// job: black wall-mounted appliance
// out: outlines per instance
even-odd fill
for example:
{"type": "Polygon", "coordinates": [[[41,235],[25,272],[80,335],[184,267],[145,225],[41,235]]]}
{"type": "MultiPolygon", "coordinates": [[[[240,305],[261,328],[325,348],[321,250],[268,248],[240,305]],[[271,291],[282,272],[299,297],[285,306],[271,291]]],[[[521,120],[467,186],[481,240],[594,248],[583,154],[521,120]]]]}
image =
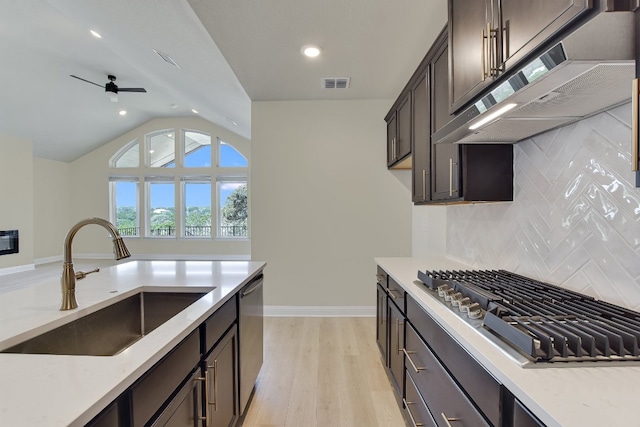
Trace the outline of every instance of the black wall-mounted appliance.
{"type": "Polygon", "coordinates": [[[0,255],[14,254],[19,252],[19,235],[18,230],[4,230],[0,232],[0,255]]]}

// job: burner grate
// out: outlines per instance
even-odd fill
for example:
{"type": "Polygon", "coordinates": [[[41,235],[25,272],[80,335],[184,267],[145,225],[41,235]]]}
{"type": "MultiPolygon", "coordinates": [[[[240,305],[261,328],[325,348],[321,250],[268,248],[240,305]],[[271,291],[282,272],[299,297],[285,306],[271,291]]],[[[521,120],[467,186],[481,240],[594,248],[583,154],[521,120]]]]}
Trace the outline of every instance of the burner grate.
{"type": "Polygon", "coordinates": [[[434,290],[445,285],[479,303],[485,311],[483,322],[484,327],[535,362],[622,360],[640,360],[640,313],[635,312],[579,293],[503,270],[470,270],[466,271],[434,271],[418,272],[418,276],[426,286],[434,290]]]}

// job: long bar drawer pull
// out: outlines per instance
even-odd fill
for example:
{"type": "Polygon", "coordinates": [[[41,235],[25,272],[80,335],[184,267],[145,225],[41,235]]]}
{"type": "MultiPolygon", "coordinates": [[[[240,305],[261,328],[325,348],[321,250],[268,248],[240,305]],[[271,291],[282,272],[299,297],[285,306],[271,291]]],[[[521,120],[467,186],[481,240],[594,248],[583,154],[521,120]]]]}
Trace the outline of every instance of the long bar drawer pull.
{"type": "Polygon", "coordinates": [[[423,370],[427,370],[427,368],[425,367],[417,367],[414,362],[410,356],[410,354],[415,354],[415,351],[409,352],[404,348],[402,350],[404,353],[407,359],[416,373],[418,373],[423,370]]]}
{"type": "Polygon", "coordinates": [[[450,422],[462,421],[461,420],[460,418],[451,417],[447,417],[443,411],[441,414],[441,415],[445,422],[448,427],[453,427],[450,422]]]}
{"type": "Polygon", "coordinates": [[[639,106],[638,108],[640,92],[639,83],[638,78],[633,80],[632,101],[632,142],[631,165],[634,172],[638,171],[639,139],[639,132],[640,130],[638,125],[639,119],[639,106]]]}
{"type": "MultiPolygon", "coordinates": [[[[203,381],[205,385],[205,395],[207,400],[210,392],[209,379],[208,369],[204,371],[204,377],[199,377],[194,380],[201,381],[203,381]]],[[[205,416],[203,417],[198,417],[198,420],[204,421],[205,422],[204,426],[209,427],[210,425],[210,419],[209,404],[205,405],[205,416]]]]}
{"type": "Polygon", "coordinates": [[[388,289],[388,293],[391,298],[395,300],[396,298],[397,300],[398,296],[394,295],[395,294],[393,293],[397,291],[394,289],[388,289]]]}
{"type": "Polygon", "coordinates": [[[424,426],[424,424],[420,423],[416,423],[416,422],[408,406],[413,404],[413,402],[409,402],[404,398],[403,397],[403,402],[406,410],[410,418],[411,422],[414,427],[424,426]]]}

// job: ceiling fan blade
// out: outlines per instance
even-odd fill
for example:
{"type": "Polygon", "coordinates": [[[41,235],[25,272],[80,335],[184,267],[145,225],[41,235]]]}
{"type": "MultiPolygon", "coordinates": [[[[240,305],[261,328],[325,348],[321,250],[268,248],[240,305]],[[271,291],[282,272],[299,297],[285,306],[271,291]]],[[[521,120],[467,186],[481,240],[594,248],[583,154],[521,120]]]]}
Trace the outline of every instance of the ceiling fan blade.
{"type": "Polygon", "coordinates": [[[75,78],[80,80],[94,85],[99,87],[104,88],[104,85],[98,84],[87,80],[80,77],[74,75],[70,75],[70,77],[75,78]]]}
{"type": "Polygon", "coordinates": [[[147,91],[143,88],[118,88],[118,92],[142,92],[146,93],[147,91]]]}

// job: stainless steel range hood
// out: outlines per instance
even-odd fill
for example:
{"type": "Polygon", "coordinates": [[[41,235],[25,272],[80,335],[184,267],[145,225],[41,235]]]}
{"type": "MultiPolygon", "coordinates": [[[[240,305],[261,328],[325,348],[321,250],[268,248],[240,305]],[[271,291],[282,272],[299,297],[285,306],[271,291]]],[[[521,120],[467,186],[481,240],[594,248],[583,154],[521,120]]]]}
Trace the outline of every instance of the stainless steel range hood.
{"type": "Polygon", "coordinates": [[[635,68],[634,43],[635,37],[633,12],[602,12],[555,44],[545,52],[497,82],[491,91],[478,101],[464,109],[433,135],[434,143],[514,143],[542,132],[567,124],[630,101],[635,68]]]}

